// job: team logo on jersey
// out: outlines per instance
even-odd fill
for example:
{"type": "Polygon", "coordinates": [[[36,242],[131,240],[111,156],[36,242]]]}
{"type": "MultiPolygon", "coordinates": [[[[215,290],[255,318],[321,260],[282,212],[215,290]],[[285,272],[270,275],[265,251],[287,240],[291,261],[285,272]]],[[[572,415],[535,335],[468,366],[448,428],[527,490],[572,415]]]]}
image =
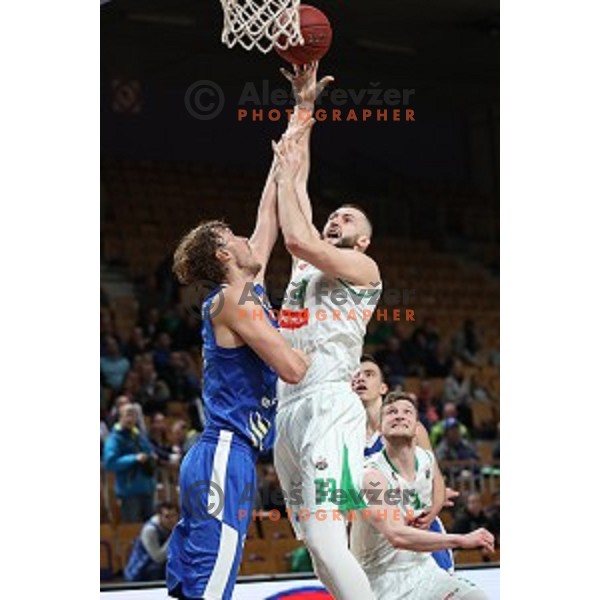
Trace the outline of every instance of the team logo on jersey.
{"type": "Polygon", "coordinates": [[[320,470],[324,470],[328,467],[328,463],[325,457],[319,457],[315,463],[315,465],[316,469],[320,470]]]}
{"type": "Polygon", "coordinates": [[[264,409],[268,409],[274,406],[276,406],[277,402],[277,398],[272,399],[265,396],[261,399],[261,405],[264,409]]]}
{"type": "Polygon", "coordinates": [[[428,480],[429,479],[431,475],[431,471],[430,468],[427,468],[425,472],[425,476],[428,480]]]}

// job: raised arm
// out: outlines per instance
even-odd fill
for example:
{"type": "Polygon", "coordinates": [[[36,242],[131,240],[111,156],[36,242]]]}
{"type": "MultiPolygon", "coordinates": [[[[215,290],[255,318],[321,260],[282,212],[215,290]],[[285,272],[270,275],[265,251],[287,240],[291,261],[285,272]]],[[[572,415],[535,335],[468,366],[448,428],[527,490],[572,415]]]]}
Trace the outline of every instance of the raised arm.
{"type": "MultiPolygon", "coordinates": [[[[318,66],[318,62],[314,62],[308,65],[294,66],[294,72],[291,73],[282,68],[281,73],[291,83],[296,105],[290,120],[289,128],[284,137],[301,128],[305,122],[313,116],[316,100],[326,86],[335,79],[331,76],[326,76],[317,82],[316,78],[318,66]]],[[[311,132],[310,127],[299,140],[299,149],[301,160],[301,164],[295,179],[300,209],[309,224],[313,225],[312,207],[308,192],[308,179],[310,168],[310,142],[311,132]]]]}
{"type": "Polygon", "coordinates": [[[262,266],[261,271],[257,274],[256,281],[263,282],[266,269],[270,256],[278,235],[277,202],[277,190],[274,176],[275,166],[275,159],[271,165],[262,193],[258,208],[255,228],[249,241],[255,255],[262,266]]]}
{"type": "Polygon", "coordinates": [[[421,552],[431,552],[451,548],[461,548],[465,549],[482,547],[492,552],[494,548],[494,536],[485,529],[478,529],[468,534],[445,534],[426,531],[407,525],[397,505],[390,503],[384,493],[381,501],[381,491],[387,489],[387,482],[382,473],[374,469],[370,469],[365,472],[363,480],[363,485],[366,492],[366,498],[370,500],[369,507],[363,513],[363,517],[382,533],[392,546],[399,549],[421,552]]]}
{"type": "MultiPolygon", "coordinates": [[[[372,287],[380,281],[379,271],[375,261],[361,252],[348,248],[340,249],[322,240],[316,230],[306,218],[301,209],[296,186],[296,177],[301,165],[302,159],[298,144],[292,140],[283,139],[273,147],[278,161],[276,175],[278,192],[277,199],[279,219],[287,250],[295,257],[306,261],[333,277],[340,278],[359,286],[372,287]]],[[[305,126],[310,128],[315,123],[312,118],[305,126]]]]}

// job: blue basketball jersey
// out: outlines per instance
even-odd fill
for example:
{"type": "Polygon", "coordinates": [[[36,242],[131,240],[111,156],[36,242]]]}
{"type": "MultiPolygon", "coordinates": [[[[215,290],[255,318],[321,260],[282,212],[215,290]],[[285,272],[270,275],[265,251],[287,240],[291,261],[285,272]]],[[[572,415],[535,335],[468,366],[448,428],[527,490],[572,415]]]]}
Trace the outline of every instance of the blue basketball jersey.
{"type": "MultiPolygon", "coordinates": [[[[221,291],[222,286],[212,291],[205,299],[202,307],[203,323],[202,327],[204,368],[203,377],[203,393],[206,421],[205,438],[218,438],[220,430],[229,430],[249,443],[256,451],[265,451],[272,447],[274,440],[274,425],[276,410],[276,384],[278,376],[274,370],[268,365],[247,345],[235,348],[224,348],[217,345],[210,315],[210,306],[215,295],[221,291]]],[[[254,284],[253,289],[264,311],[264,318],[269,320],[275,328],[277,324],[269,315],[270,307],[267,303],[264,291],[260,284],[254,284]]]]}
{"type": "Polygon", "coordinates": [[[380,433],[376,432],[371,438],[370,440],[367,440],[364,451],[364,457],[367,458],[378,452],[380,452],[383,448],[383,444],[382,437],[380,433]]]}

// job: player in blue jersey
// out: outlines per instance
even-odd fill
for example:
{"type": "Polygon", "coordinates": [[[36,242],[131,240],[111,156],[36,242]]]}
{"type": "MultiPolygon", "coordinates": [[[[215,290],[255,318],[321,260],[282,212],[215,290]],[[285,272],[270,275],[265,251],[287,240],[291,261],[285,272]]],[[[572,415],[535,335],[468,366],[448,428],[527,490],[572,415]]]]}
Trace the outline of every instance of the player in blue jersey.
{"type": "MultiPolygon", "coordinates": [[[[367,417],[367,430],[364,456],[368,458],[379,452],[383,449],[383,438],[380,431],[381,411],[384,396],[388,391],[388,386],[384,381],[381,369],[373,356],[363,355],[360,362],[360,368],[355,375],[352,382],[353,390],[359,395],[364,405],[367,417]]],[[[433,503],[430,511],[422,514],[414,523],[417,527],[440,533],[446,533],[438,514],[445,504],[446,498],[446,490],[442,475],[436,463],[434,472],[433,493],[433,503]]],[[[440,568],[450,572],[454,571],[454,561],[451,549],[444,549],[432,553],[433,557],[440,568]]],[[[427,432],[421,423],[417,423],[415,440],[418,446],[432,452],[431,446],[427,432]]],[[[454,491],[450,490],[452,496],[457,495],[454,491]]]]}
{"type": "Polygon", "coordinates": [[[276,405],[276,382],[278,377],[289,383],[298,383],[307,371],[308,357],[287,345],[270,318],[262,287],[265,269],[277,235],[275,172],[271,169],[259,206],[256,227],[250,239],[234,235],[227,225],[219,220],[201,223],[181,240],[174,257],[174,271],[183,286],[209,281],[216,284],[202,304],[203,325],[202,329],[204,361],[203,381],[206,427],[200,440],[188,451],[181,465],[180,478],[181,518],[170,539],[167,566],[168,595],[185,600],[231,598],[232,593],[252,512],[255,487],[255,465],[259,452],[269,449],[273,442],[276,405]]]}

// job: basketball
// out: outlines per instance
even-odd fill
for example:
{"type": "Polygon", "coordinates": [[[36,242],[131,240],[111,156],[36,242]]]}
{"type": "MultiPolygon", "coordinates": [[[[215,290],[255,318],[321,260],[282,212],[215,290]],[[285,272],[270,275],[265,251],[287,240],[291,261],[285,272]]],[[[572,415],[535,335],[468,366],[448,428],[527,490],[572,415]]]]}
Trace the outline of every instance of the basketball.
{"type": "Polygon", "coordinates": [[[332,40],[332,29],[329,21],[326,15],[318,9],[310,5],[302,4],[299,9],[300,23],[301,32],[304,40],[304,45],[292,46],[283,51],[275,46],[276,52],[283,58],[290,63],[299,65],[306,64],[321,59],[329,50],[332,40]]]}

